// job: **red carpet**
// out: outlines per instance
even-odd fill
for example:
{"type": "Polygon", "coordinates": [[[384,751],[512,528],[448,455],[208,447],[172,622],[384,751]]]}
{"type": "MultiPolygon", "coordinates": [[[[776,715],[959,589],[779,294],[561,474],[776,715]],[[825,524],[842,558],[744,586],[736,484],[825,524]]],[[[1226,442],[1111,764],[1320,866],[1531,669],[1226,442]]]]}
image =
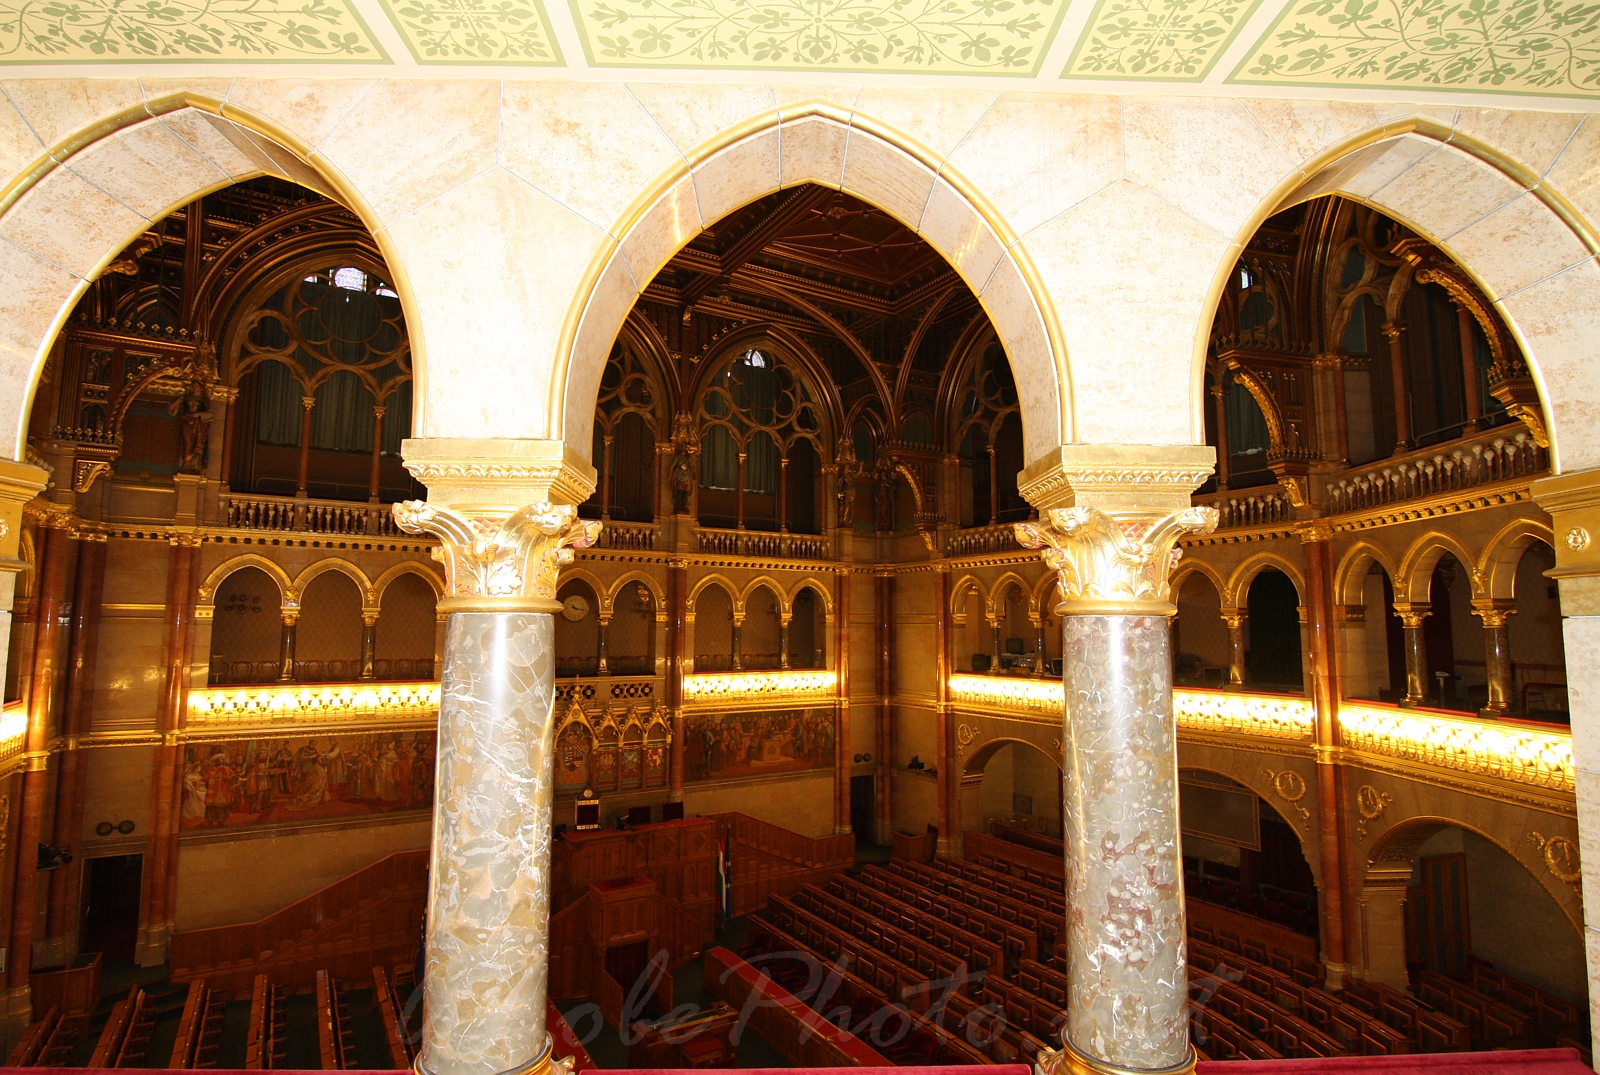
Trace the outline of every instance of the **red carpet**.
{"type": "Polygon", "coordinates": [[[1567,1075],[1592,1075],[1591,1069],[1582,1063],[1575,1049],[1562,1049],[1333,1058],[1329,1059],[1295,1059],[1276,1061],[1205,1061],[1198,1065],[1198,1075],[1231,1075],[1248,1071],[1249,1075],[1308,1075],[1312,1073],[1382,1073],[1386,1075],[1567,1075]]]}

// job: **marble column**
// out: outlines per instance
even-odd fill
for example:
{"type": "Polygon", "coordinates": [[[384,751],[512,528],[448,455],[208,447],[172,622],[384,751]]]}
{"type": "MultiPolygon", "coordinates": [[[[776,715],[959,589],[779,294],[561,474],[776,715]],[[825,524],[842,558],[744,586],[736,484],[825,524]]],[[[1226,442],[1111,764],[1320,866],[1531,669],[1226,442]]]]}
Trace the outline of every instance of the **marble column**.
{"type": "Polygon", "coordinates": [[[600,523],[577,521],[575,507],[542,503],[513,512],[475,511],[470,515],[416,501],[394,505],[394,517],[403,531],[438,535],[447,575],[447,595],[439,604],[448,617],[442,683],[430,890],[427,915],[423,1039],[416,1066],[420,1075],[493,1075],[549,1071],[553,1065],[551,1039],[546,1028],[554,706],[554,597],[559,570],[599,535],[600,523]]]}
{"type": "Polygon", "coordinates": [[[1428,699],[1427,665],[1423,623],[1432,609],[1426,604],[1397,604],[1393,607],[1403,626],[1403,649],[1406,666],[1406,695],[1398,704],[1403,707],[1414,707],[1423,704],[1428,699]]]}
{"type": "Polygon", "coordinates": [[[1049,1073],[1178,1072],[1191,1070],[1196,1059],[1189,1037],[1184,905],[1177,797],[1176,729],[1172,699],[1170,571],[1179,537],[1214,530],[1217,512],[1209,508],[1190,508],[1154,518],[1148,511],[1109,514],[1089,506],[1047,509],[1041,522],[1016,524],[1020,543],[1039,550],[1058,577],[1063,631],[1066,930],[1069,996],[1061,1051],[1039,1065],[1049,1073]]]}
{"type": "Polygon", "coordinates": [[[375,610],[362,610],[363,627],[359,679],[363,681],[375,680],[375,663],[376,629],[380,613],[375,610]]]}
{"type": "Polygon", "coordinates": [[[295,681],[296,638],[299,607],[283,607],[281,613],[280,653],[278,683],[290,683],[295,681]]]}
{"type": "Polygon", "coordinates": [[[1474,602],[1474,613],[1480,617],[1484,626],[1487,702],[1480,714],[1493,720],[1508,715],[1512,708],[1514,686],[1509,649],[1508,620],[1516,611],[1513,602],[1500,600],[1474,602]]]}
{"type": "Polygon", "coordinates": [[[669,775],[669,793],[672,801],[682,802],[684,785],[684,735],[683,700],[684,652],[686,633],[687,567],[682,559],[672,559],[668,565],[667,626],[667,657],[665,673],[665,685],[667,705],[671,713],[672,729],[669,775]]]}
{"type": "Polygon", "coordinates": [[[1546,574],[1558,581],[1568,684],[1579,837],[1583,913],[1591,1030],[1600,1029],[1600,663],[1592,658],[1600,649],[1600,540],[1600,471],[1596,469],[1559,475],[1534,482],[1530,490],[1537,505],[1551,515],[1556,566],[1546,574]]]}
{"type": "Polygon", "coordinates": [[[1245,681],[1244,667],[1245,657],[1244,626],[1248,615],[1242,610],[1225,610],[1221,614],[1228,630],[1229,646],[1229,663],[1227,689],[1238,690],[1243,688],[1245,681]]]}

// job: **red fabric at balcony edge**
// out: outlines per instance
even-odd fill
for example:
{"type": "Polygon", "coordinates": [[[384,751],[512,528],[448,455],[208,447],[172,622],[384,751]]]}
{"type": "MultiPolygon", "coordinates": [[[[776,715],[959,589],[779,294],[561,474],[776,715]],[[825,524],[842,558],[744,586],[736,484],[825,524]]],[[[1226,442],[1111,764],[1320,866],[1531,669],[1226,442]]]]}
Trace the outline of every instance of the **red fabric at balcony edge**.
{"type": "Polygon", "coordinates": [[[1382,1072],[1386,1075],[1477,1075],[1591,1075],[1591,1069],[1582,1063],[1576,1050],[1569,1048],[1490,1052],[1427,1054],[1274,1060],[1201,1062],[1197,1069],[1198,1075],[1221,1075],[1248,1070],[1249,1075],[1309,1075],[1313,1072],[1326,1073],[1382,1072]]]}

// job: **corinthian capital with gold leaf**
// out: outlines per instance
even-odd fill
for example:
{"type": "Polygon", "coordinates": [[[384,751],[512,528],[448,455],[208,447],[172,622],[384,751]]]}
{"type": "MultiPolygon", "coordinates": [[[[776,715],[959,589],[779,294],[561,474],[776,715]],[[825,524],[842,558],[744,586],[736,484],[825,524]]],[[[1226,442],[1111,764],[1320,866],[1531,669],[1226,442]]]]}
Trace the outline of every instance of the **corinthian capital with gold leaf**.
{"type": "Polygon", "coordinates": [[[573,562],[575,549],[593,545],[600,533],[601,523],[576,519],[576,504],[582,502],[594,488],[594,469],[555,441],[505,440],[409,439],[403,445],[406,467],[429,488],[429,500],[397,503],[392,508],[397,526],[411,534],[432,534],[442,541],[433,555],[445,565],[447,594],[438,604],[440,612],[554,612],[560,608],[554,596],[561,568],[573,562]]]}
{"type": "Polygon", "coordinates": [[[448,595],[437,605],[442,612],[487,611],[555,612],[561,608],[555,597],[559,571],[574,560],[574,549],[592,546],[602,527],[598,521],[576,520],[576,507],[542,502],[503,516],[468,516],[421,501],[406,501],[392,506],[397,526],[411,534],[429,533],[442,539],[433,555],[445,564],[448,595]]]}
{"type": "Polygon", "coordinates": [[[1182,536],[1208,534],[1217,526],[1217,511],[1208,507],[1191,507],[1156,519],[1118,518],[1092,507],[1078,506],[1046,510],[1043,521],[1016,524],[1016,535],[1023,546],[1039,550],[1048,566],[1056,572],[1058,589],[1063,600],[1061,613],[1083,615],[1171,615],[1176,611],[1170,600],[1170,574],[1182,552],[1174,546],[1182,536]]]}

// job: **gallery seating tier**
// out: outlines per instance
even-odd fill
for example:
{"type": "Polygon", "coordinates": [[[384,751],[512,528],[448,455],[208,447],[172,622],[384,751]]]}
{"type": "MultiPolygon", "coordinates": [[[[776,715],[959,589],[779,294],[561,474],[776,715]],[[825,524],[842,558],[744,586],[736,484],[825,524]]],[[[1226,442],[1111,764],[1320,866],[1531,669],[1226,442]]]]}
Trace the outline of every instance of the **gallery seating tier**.
{"type": "Polygon", "coordinates": [[[1190,937],[1283,973],[1302,985],[1317,986],[1326,981],[1325,969],[1317,957],[1316,942],[1257,919],[1226,909],[1191,900],[1186,902],[1187,931],[1190,937]]]}
{"type": "Polygon", "coordinates": [[[815,915],[830,924],[859,936],[872,947],[891,952],[899,959],[910,964],[930,977],[958,977],[964,980],[970,978],[970,969],[965,960],[934,946],[929,942],[813,886],[807,886],[796,893],[792,899],[794,906],[815,915]]]}
{"type": "Polygon", "coordinates": [[[904,999],[911,1007],[926,1011],[934,981],[944,977],[931,960],[924,960],[930,969],[925,971],[898,958],[898,950],[889,950],[883,945],[872,946],[867,937],[857,935],[801,908],[783,897],[773,897],[765,916],[753,915],[749,918],[752,929],[767,922],[815,951],[846,959],[848,968],[884,995],[904,999]]]}
{"type": "MultiPolygon", "coordinates": [[[[1064,891],[1064,859],[1057,840],[1051,850],[1017,843],[1017,831],[998,826],[995,833],[977,832],[963,832],[963,849],[965,858],[1040,887],[1056,891],[1064,891]]],[[[1030,838],[1038,839],[1033,833],[1030,838]]]]}
{"type": "MultiPolygon", "coordinates": [[[[714,947],[706,952],[705,979],[707,993],[737,1010],[744,1012],[752,994],[760,994],[761,1000],[751,1007],[750,1026],[794,1065],[802,1067],[861,1067],[888,1066],[890,1061],[849,1032],[831,1024],[787,988],[777,982],[772,972],[779,969],[769,960],[760,970],[726,948],[714,947]]],[[[816,991],[808,990],[809,997],[848,1004],[871,991],[871,987],[852,974],[842,972],[839,991],[832,997],[821,999],[816,991]]],[[[767,935],[795,949],[800,943],[792,938],[779,938],[774,930],[767,935]]]]}
{"type": "Polygon", "coordinates": [[[283,990],[273,985],[267,974],[258,974],[251,987],[244,1068],[254,1070],[261,1070],[283,1066],[286,1048],[285,1034],[286,1014],[283,1005],[283,990]]]}
{"type": "Polygon", "coordinates": [[[1003,917],[1001,901],[992,898],[988,901],[992,911],[983,909],[876,866],[867,866],[856,875],[856,881],[914,908],[922,913],[1000,945],[1005,953],[1006,968],[1013,968],[1021,958],[1037,958],[1040,954],[1038,931],[1003,917]]]}
{"type": "Polygon", "coordinates": [[[969,882],[986,888],[997,894],[1004,895],[1035,910],[1052,916],[1058,920],[1065,914],[1064,889],[1059,886],[1053,888],[1047,883],[1041,884],[1015,876],[993,866],[966,859],[941,858],[934,860],[933,866],[943,872],[958,876],[969,882]]]}
{"type": "Polygon", "coordinates": [[[1468,981],[1473,988],[1532,1016],[1539,1031],[1553,1037],[1569,1037],[1584,1041],[1589,1039],[1587,1011],[1495,969],[1492,963],[1475,958],[1470,961],[1468,981]]]}
{"type": "Polygon", "coordinates": [[[414,1055],[407,1040],[408,1036],[401,1015],[404,1008],[403,1000],[398,996],[385,970],[381,966],[372,968],[374,1004],[384,1025],[386,1047],[392,1066],[396,1071],[410,1068],[414,1055]]]}
{"type": "Polygon", "coordinates": [[[1413,991],[1422,1002],[1451,1016],[1469,1028],[1474,1049],[1521,1048],[1530,1042],[1530,1032],[1535,1026],[1534,1016],[1519,1010],[1472,986],[1433,971],[1423,970],[1414,980],[1413,991]]]}
{"type": "MultiPolygon", "coordinates": [[[[953,1022],[953,1032],[968,1044],[980,1050],[994,1064],[1033,1064],[1040,1051],[1050,1047],[1046,1042],[1060,1039],[1047,1037],[1043,1039],[1018,1024],[1012,1008],[999,998],[989,998],[988,986],[995,983],[1004,984],[1000,979],[986,980],[985,1001],[981,1002],[960,994],[951,994],[946,1005],[953,1022]]],[[[1020,990],[1015,990],[1016,995],[1026,995],[1020,990]]]]}
{"type": "Polygon", "coordinates": [[[6,1060],[6,1067],[58,1067],[70,1065],[77,1044],[83,1039],[87,1024],[87,1017],[65,1015],[54,1005],[45,1011],[42,1018],[30,1024],[6,1060]]]}

